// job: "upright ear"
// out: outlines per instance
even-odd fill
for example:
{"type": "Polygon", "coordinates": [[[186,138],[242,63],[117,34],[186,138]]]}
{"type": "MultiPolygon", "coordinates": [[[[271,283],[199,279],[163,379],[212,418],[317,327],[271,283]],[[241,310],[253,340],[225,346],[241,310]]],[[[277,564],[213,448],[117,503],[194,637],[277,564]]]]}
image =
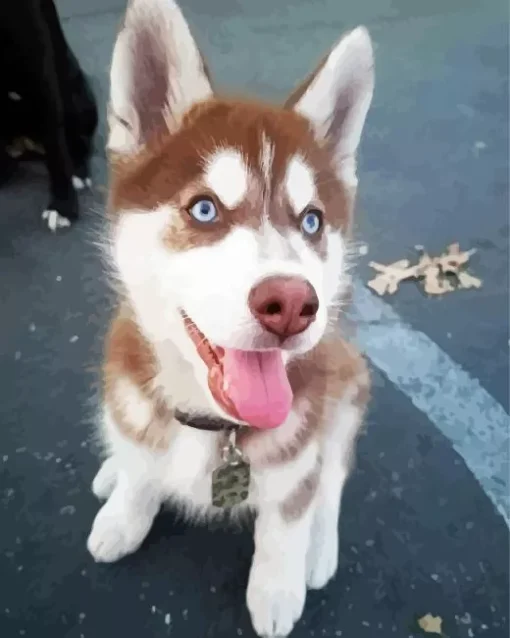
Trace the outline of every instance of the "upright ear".
{"type": "Polygon", "coordinates": [[[359,27],[343,37],[319,66],[291,96],[285,106],[294,109],[309,119],[314,127],[317,137],[330,147],[334,157],[337,174],[349,189],[351,196],[355,196],[357,184],[356,169],[356,155],[367,113],[371,103],[374,85],[374,69],[372,44],[368,31],[363,27],[359,27]]]}
{"type": "Polygon", "coordinates": [[[116,153],[134,153],[146,143],[154,132],[165,126],[173,131],[178,129],[183,115],[193,104],[211,96],[212,89],[203,60],[183,15],[174,0],[129,0],[124,24],[117,38],[114,48],[110,76],[109,134],[108,149],[116,153]]]}

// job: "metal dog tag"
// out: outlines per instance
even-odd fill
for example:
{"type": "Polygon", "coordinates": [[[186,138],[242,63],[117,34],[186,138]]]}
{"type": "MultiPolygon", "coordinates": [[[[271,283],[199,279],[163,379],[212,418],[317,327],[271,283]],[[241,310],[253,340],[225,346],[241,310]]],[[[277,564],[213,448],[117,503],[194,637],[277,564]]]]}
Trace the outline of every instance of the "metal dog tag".
{"type": "Polygon", "coordinates": [[[222,464],[213,471],[212,478],[212,505],[226,510],[242,503],[248,498],[250,481],[250,466],[244,459],[241,451],[236,445],[236,434],[233,429],[229,434],[227,443],[222,450],[222,464]]]}

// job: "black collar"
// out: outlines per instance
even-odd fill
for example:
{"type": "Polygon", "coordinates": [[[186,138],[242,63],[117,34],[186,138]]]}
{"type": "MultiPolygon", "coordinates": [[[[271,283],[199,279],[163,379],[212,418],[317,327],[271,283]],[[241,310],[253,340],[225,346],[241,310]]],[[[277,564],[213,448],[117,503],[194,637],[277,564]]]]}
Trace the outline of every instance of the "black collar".
{"type": "Polygon", "coordinates": [[[223,418],[203,413],[193,413],[193,414],[176,409],[174,413],[174,418],[183,425],[189,426],[193,428],[205,431],[227,431],[238,430],[241,426],[238,424],[223,418]]]}

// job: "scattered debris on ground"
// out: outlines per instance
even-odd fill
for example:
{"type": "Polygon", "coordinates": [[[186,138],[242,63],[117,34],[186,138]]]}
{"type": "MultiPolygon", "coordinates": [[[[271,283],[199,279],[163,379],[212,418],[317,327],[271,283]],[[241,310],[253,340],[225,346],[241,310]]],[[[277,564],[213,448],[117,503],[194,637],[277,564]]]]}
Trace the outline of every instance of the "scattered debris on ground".
{"type": "Polygon", "coordinates": [[[445,636],[442,632],[442,618],[439,616],[434,616],[429,613],[424,616],[418,619],[418,624],[421,629],[426,633],[439,635],[440,636],[445,636]]]}
{"type": "Polygon", "coordinates": [[[458,243],[453,243],[447,247],[446,253],[436,257],[432,257],[420,246],[414,246],[421,254],[417,263],[412,265],[409,259],[403,259],[388,265],[384,265],[371,261],[368,265],[379,273],[366,284],[379,295],[394,294],[398,289],[401,282],[411,279],[421,282],[426,293],[430,295],[441,295],[461,289],[480,288],[482,284],[481,280],[464,270],[475,250],[461,251],[458,243]]]}
{"type": "Polygon", "coordinates": [[[364,243],[360,243],[358,247],[358,253],[360,256],[364,256],[368,254],[368,250],[369,250],[368,244],[364,243]]]}

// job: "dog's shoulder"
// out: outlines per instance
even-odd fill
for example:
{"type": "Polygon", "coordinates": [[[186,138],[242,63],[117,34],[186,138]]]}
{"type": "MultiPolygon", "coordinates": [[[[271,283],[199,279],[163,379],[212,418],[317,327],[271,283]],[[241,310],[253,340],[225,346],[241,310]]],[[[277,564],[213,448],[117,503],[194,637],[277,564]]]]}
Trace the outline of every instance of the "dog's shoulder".
{"type": "Polygon", "coordinates": [[[150,343],[143,334],[136,320],[133,312],[127,303],[121,302],[114,313],[105,341],[104,354],[104,371],[105,383],[107,387],[112,380],[120,376],[124,376],[128,378],[140,387],[144,387],[154,379],[158,372],[157,360],[153,349],[150,343]]]}

